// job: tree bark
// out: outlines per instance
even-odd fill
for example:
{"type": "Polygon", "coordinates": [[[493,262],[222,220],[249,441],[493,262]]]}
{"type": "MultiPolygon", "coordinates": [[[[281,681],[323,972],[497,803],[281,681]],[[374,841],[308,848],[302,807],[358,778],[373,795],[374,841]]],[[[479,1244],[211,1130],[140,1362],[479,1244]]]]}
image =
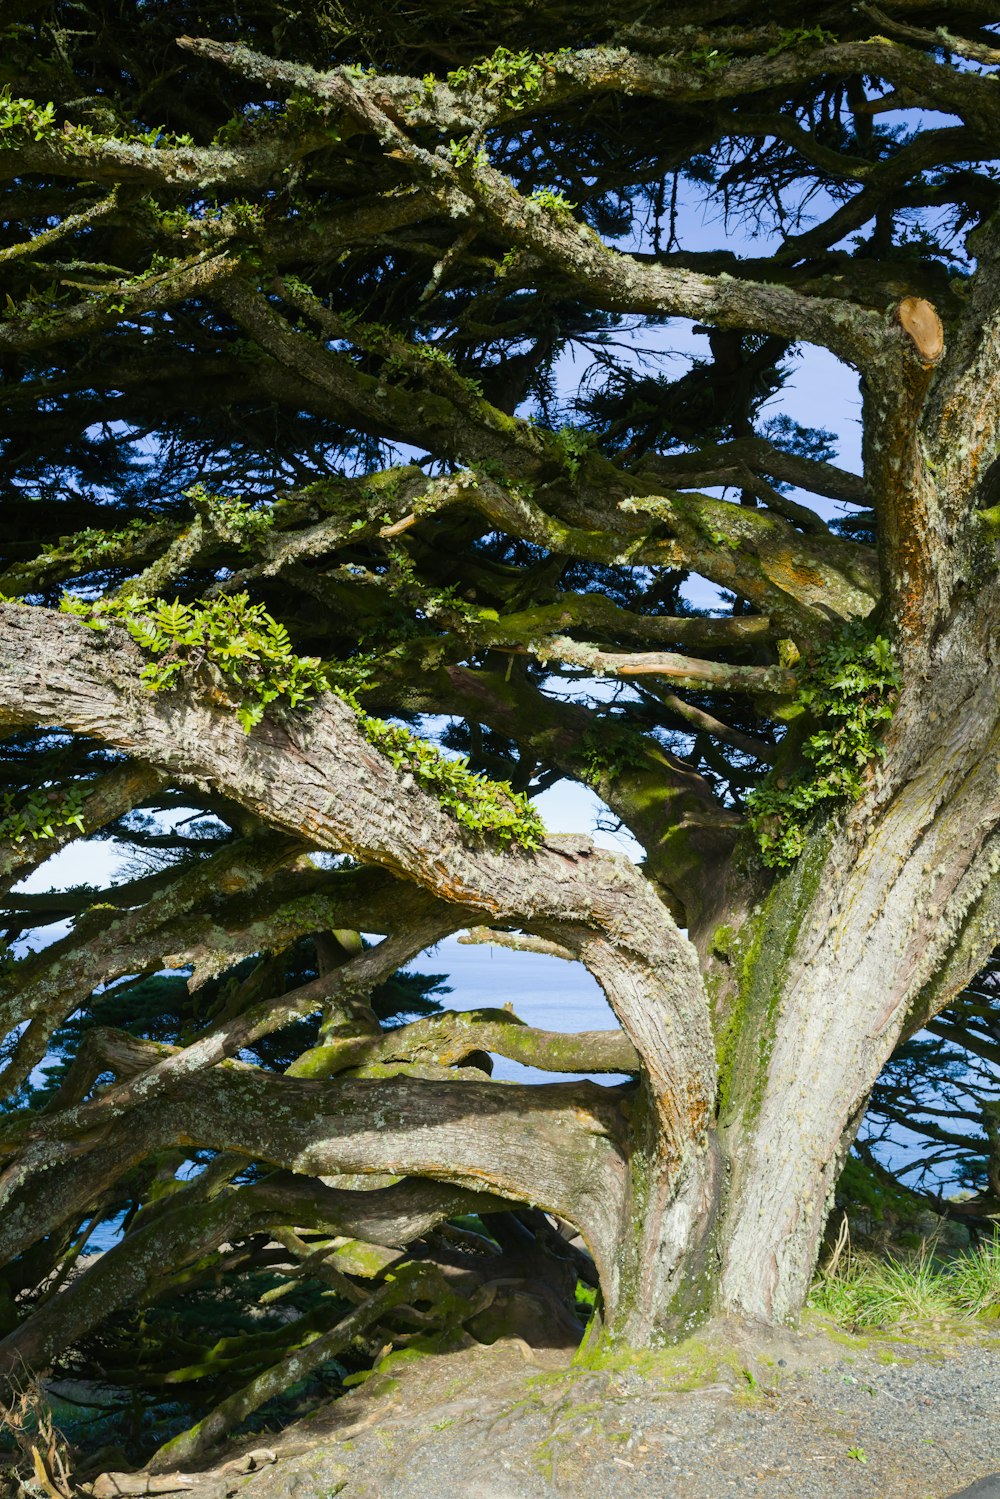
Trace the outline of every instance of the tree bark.
{"type": "Polygon", "coordinates": [[[818,831],[794,868],[774,889],[733,952],[740,1037],[723,1084],[722,1130],[733,1179],[724,1219],[721,1300],[725,1309],[767,1322],[792,1319],[804,1302],[839,1172],[875,1080],[902,1035],[944,1006],[972,979],[1000,938],[994,890],[1000,794],[996,771],[1000,740],[995,680],[998,651],[989,626],[995,583],[953,616],[928,653],[924,677],[904,690],[885,743],[886,752],[862,801],[818,831]]]}

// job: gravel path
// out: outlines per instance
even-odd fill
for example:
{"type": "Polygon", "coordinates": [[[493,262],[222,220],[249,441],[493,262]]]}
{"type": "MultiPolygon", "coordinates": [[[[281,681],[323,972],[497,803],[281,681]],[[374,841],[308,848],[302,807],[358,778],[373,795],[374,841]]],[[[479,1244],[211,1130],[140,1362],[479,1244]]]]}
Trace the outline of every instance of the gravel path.
{"type": "Polygon", "coordinates": [[[932,1499],[1000,1499],[1000,1335],[935,1334],[932,1341],[830,1339],[817,1331],[774,1337],[764,1350],[701,1351],[689,1361],[652,1356],[641,1366],[595,1372],[568,1368],[515,1342],[405,1363],[268,1442],[271,1450],[232,1458],[226,1470],[200,1477],[192,1499],[474,1499],[723,1499],[932,1499]]]}

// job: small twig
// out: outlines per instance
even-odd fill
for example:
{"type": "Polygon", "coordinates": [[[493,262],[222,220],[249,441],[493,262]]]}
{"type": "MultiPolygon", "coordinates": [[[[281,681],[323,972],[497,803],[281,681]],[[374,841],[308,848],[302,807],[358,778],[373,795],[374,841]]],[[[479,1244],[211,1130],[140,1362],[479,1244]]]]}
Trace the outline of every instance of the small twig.
{"type": "Polygon", "coordinates": [[[389,538],[394,537],[404,532],[413,526],[419,518],[416,514],[411,512],[398,521],[380,529],[379,534],[381,538],[389,538]]]}
{"type": "Polygon", "coordinates": [[[841,1257],[846,1251],[845,1270],[849,1269],[851,1252],[849,1223],[848,1215],[845,1209],[836,1242],[830,1258],[824,1270],[824,1276],[831,1279],[835,1273],[841,1257]]]}

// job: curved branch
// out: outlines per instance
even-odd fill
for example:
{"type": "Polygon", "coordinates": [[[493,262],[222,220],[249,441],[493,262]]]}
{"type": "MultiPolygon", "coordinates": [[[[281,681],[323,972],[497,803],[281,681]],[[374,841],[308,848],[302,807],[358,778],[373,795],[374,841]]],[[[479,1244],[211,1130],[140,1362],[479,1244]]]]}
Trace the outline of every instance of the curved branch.
{"type": "MultiPolygon", "coordinates": [[[[639,1054],[622,1031],[562,1032],[535,1029],[504,1009],[448,1012],[419,1020],[372,1037],[349,1037],[307,1053],[289,1068],[289,1075],[317,1077],[394,1062],[429,1062],[442,1067],[452,1067],[476,1052],[490,1052],[550,1072],[623,1073],[640,1071],[639,1054]]],[[[576,961],[572,951],[540,939],[521,939],[520,951],[527,940],[531,951],[552,953],[576,961]]],[[[500,944],[507,934],[488,931],[482,940],[500,944]]]]}
{"type": "Polygon", "coordinates": [[[706,996],[695,953],[643,876],[626,860],[595,849],[588,841],[551,838],[534,855],[515,849],[504,852],[464,839],[455,820],[367,742],[353,711],[341,699],[327,694],[308,715],[266,721],[247,736],[231,714],[184,691],[153,696],[137,680],[141,658],[130,644],[117,645],[66,616],[35,608],[0,603],[0,625],[11,648],[0,663],[0,708],[23,722],[62,726],[147,757],[173,776],[212,786],[279,829],[389,870],[487,921],[512,920],[546,936],[576,931],[572,941],[599,981],[646,1066],[663,1149],[669,1158],[681,1159],[710,1116],[715,1088],[715,1062],[706,996]],[[611,944],[619,961],[608,962],[601,944],[611,944]]]}
{"type": "Polygon", "coordinates": [[[16,1375],[22,1367],[38,1368],[50,1364],[54,1357],[123,1306],[155,1296],[158,1281],[225,1242],[290,1224],[381,1244],[402,1246],[450,1216],[468,1212],[495,1211],[506,1205],[500,1198],[416,1179],[369,1191],[340,1190],[295,1175],[278,1173],[263,1180],[204,1200],[198,1192],[183,1191],[149,1222],[141,1217],[128,1233],[0,1342],[0,1379],[16,1375]]]}
{"type": "Polygon", "coordinates": [[[186,1077],[183,1088],[148,1107],[134,1107],[106,1126],[94,1143],[36,1177],[33,1158],[43,1159],[46,1141],[23,1150],[1,1180],[4,1213],[0,1217],[0,1255],[5,1263],[85,1206],[112,1181],[153,1152],[175,1144],[226,1151],[307,1176],[350,1174],[418,1176],[535,1205],[575,1224],[585,1236],[603,1276],[610,1276],[625,1184],[624,1121],[619,1110],[619,1091],[588,1082],[526,1085],[480,1081],[429,1082],[398,1077],[388,1081],[363,1080],[326,1083],[280,1077],[235,1062],[186,1077]]]}

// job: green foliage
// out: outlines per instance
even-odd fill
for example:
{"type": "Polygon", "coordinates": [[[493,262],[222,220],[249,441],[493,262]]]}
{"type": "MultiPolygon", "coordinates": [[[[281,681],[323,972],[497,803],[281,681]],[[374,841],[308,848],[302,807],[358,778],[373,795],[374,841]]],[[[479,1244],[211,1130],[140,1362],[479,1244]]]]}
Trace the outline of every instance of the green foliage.
{"type": "Polygon", "coordinates": [[[69,560],[82,568],[125,556],[139,549],[150,534],[159,528],[157,523],[134,518],[121,529],[113,531],[89,527],[42,547],[40,556],[69,560]]]}
{"type": "Polygon", "coordinates": [[[846,799],[855,801],[863,791],[865,770],[882,752],[877,735],[883,723],[891,717],[900,680],[891,643],[880,635],[871,636],[862,625],[851,625],[817,654],[810,668],[803,674],[797,703],[816,726],[801,748],[807,763],[788,776],[774,772],[746,798],[749,820],[765,863],[772,867],[790,866],[803,850],[809,821],[821,803],[846,799]]]}
{"type": "Polygon", "coordinates": [[[593,451],[596,445],[596,440],[593,434],[580,428],[564,425],[560,430],[551,435],[559,461],[571,478],[575,478],[579,473],[582,461],[589,452],[593,451]]]}
{"type": "Polygon", "coordinates": [[[150,148],[180,148],[194,146],[194,138],[187,134],[174,134],[161,125],[127,131],[95,132],[91,127],[70,122],[60,126],[55,117],[55,104],[51,102],[41,103],[29,98],[13,96],[7,85],[0,92],[0,150],[14,148],[28,136],[37,142],[57,138],[69,150],[83,149],[107,139],[123,139],[133,144],[150,148]]]}
{"type": "Polygon", "coordinates": [[[566,198],[561,192],[546,188],[537,188],[531,193],[529,201],[560,216],[569,216],[577,205],[566,198]]]}
{"type": "Polygon", "coordinates": [[[64,594],[60,608],[81,618],[93,629],[103,630],[113,623],[122,625],[142,650],[155,659],[142,671],[142,679],[152,692],[176,687],[180,678],[204,665],[212,666],[236,693],[236,714],[245,732],[261,721],[269,705],[280,700],[292,708],[308,702],[328,687],[324,669],[317,658],[295,655],[286,629],[244,593],[195,604],[142,599],[131,596],[89,602],[64,594]]]}
{"type": "Polygon", "coordinates": [[[684,61],[703,72],[710,73],[724,69],[734,61],[733,53],[703,46],[693,49],[684,56],[684,61]]]}
{"type": "Polygon", "coordinates": [[[919,1217],[926,1212],[926,1205],[903,1185],[897,1185],[892,1178],[878,1175],[867,1162],[852,1152],[845,1162],[837,1187],[838,1202],[843,1203],[852,1216],[867,1219],[872,1225],[890,1225],[897,1240],[902,1243],[901,1233],[912,1233],[919,1217]]]}
{"type": "Polygon", "coordinates": [[[845,1266],[819,1278],[811,1294],[809,1304],[853,1330],[914,1322],[980,1317],[995,1319],[1000,1315],[1000,1233],[970,1250],[944,1262],[934,1258],[926,1244],[910,1256],[882,1258],[868,1255],[853,1255],[845,1266]]]}
{"type": "Polygon", "coordinates": [[[11,96],[9,86],[5,86],[0,92],[0,150],[16,147],[19,138],[29,136],[37,142],[56,133],[55,107],[52,102],[41,104],[31,99],[11,96]]]}
{"type": "Polygon", "coordinates": [[[132,133],[126,136],[131,142],[153,148],[184,148],[193,147],[195,143],[193,137],[189,134],[175,134],[167,130],[165,126],[160,125],[132,133]]]}
{"type": "Polygon", "coordinates": [[[474,135],[458,141],[451,139],[448,144],[449,157],[455,167],[461,167],[471,162],[477,168],[489,166],[489,156],[483,148],[477,148],[474,135]]]}
{"type": "Polygon", "coordinates": [[[341,138],[340,129],[332,121],[337,118],[336,112],[330,104],[303,90],[295,90],[285,103],[285,118],[290,126],[297,127],[303,125],[310,128],[321,124],[324,133],[331,142],[338,142],[341,138]]]}
{"type": "Polygon", "coordinates": [[[480,381],[462,376],[456,367],[453,357],[450,352],[439,345],[425,343],[416,345],[416,351],[420,359],[431,364],[437,364],[443,366],[451,373],[464,380],[471,393],[482,396],[482,386],[480,381]]]}
{"type": "Polygon", "coordinates": [[[766,52],[764,56],[771,57],[778,55],[787,50],[829,45],[838,42],[835,34],[819,26],[809,28],[801,27],[783,29],[778,40],[773,47],[766,52]]]}
{"type": "MultiPolygon", "coordinates": [[[[83,620],[89,627],[103,632],[113,624],[122,625],[140,648],[154,658],[140,675],[151,691],[171,690],[186,676],[208,665],[221,674],[226,688],[235,692],[236,715],[247,734],[260,721],[271,704],[280,700],[295,709],[331,687],[330,674],[318,658],[295,655],[286,629],[244,593],[193,604],[127,596],[90,602],[65,594],[59,607],[83,620]]],[[[470,771],[465,759],[453,759],[404,728],[369,715],[341,688],[333,689],[354,708],[365,737],[403,774],[408,774],[468,831],[529,849],[539,847],[545,826],[525,795],[470,771]]]]}
{"type": "MultiPolygon", "coordinates": [[[[482,398],[483,388],[480,381],[465,376],[457,369],[453,357],[448,350],[437,344],[417,343],[387,357],[384,368],[388,374],[410,376],[418,366],[418,362],[430,367],[430,372],[439,369],[447,378],[446,390],[453,395],[459,381],[471,397],[482,398]]],[[[385,333],[389,330],[379,330],[385,333]]]]}
{"type": "Polygon", "coordinates": [[[413,735],[405,728],[372,716],[352,703],[358,715],[359,724],[370,743],[388,758],[398,772],[411,775],[416,783],[435,797],[463,828],[479,836],[490,836],[505,844],[513,844],[530,850],[538,848],[546,832],[541,818],[525,794],[513,791],[509,783],[493,781],[471,771],[465,758],[448,758],[433,745],[413,735]]]}
{"type": "MultiPolygon", "coordinates": [[[[535,54],[528,50],[514,51],[500,45],[491,56],[447,73],[447,81],[452,87],[463,90],[475,88],[495,94],[508,109],[520,109],[529,105],[539,96],[545,76],[554,70],[560,59],[568,55],[570,49],[564,48],[552,53],[535,54]]],[[[429,75],[424,81],[425,92],[432,92],[435,80],[429,75]]]]}
{"type": "Polygon", "coordinates": [[[10,792],[0,794],[0,839],[21,843],[30,838],[35,841],[54,837],[59,829],[74,827],[80,832],[84,831],[82,816],[84,800],[91,789],[85,785],[77,783],[66,787],[46,786],[31,789],[26,795],[10,792]]]}
{"type": "Polygon", "coordinates": [[[244,551],[258,549],[273,526],[273,515],[270,510],[257,508],[242,501],[239,496],[230,497],[208,493],[202,484],[197,484],[183,493],[208,518],[213,528],[244,551]]]}
{"type": "Polygon", "coordinates": [[[636,728],[618,719],[609,717],[596,722],[585,734],[583,740],[583,778],[589,785],[597,787],[603,779],[617,780],[625,771],[642,766],[646,761],[648,751],[647,740],[636,728]]]}
{"type": "MultiPolygon", "coordinates": [[[[779,55],[785,51],[826,45],[836,42],[837,38],[830,32],[819,26],[809,28],[801,27],[782,29],[775,44],[762,55],[768,59],[779,55]]],[[[735,53],[702,45],[692,49],[683,55],[681,61],[709,74],[737,65],[741,59],[735,53]]]]}

